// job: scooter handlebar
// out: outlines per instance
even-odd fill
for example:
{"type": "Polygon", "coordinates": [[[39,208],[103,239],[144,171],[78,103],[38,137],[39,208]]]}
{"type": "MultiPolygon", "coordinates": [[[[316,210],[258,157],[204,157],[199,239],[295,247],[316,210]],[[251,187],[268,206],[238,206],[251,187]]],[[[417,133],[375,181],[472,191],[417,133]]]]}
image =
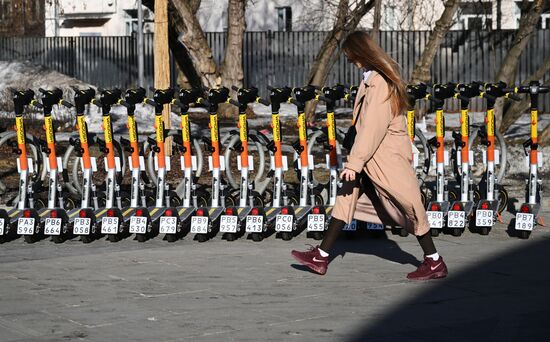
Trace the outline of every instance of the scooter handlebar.
{"type": "Polygon", "coordinates": [[[302,106],[304,105],[302,103],[298,101],[293,98],[289,98],[288,102],[295,105],[299,107],[302,106]]]}
{"type": "Polygon", "coordinates": [[[506,95],[506,97],[512,100],[517,101],[521,101],[521,97],[516,94],[512,92],[508,92],[506,95]]]}
{"type": "Polygon", "coordinates": [[[75,106],[73,104],[66,101],[62,99],[59,103],[60,104],[68,108],[71,108],[75,106]]]}
{"type": "Polygon", "coordinates": [[[156,102],[151,99],[147,98],[146,98],[143,100],[145,101],[143,102],[147,104],[155,107],[157,105],[156,102]]]}
{"type": "Polygon", "coordinates": [[[237,107],[240,107],[240,103],[239,102],[232,99],[229,99],[228,102],[229,103],[237,107]]]}
{"type": "Polygon", "coordinates": [[[37,108],[42,109],[43,109],[43,105],[39,102],[37,100],[33,100],[31,103],[31,105],[37,108]]]}
{"type": "Polygon", "coordinates": [[[233,85],[231,87],[232,91],[233,90],[237,92],[238,92],[240,88],[233,85]]]}
{"type": "Polygon", "coordinates": [[[315,98],[318,100],[323,101],[329,104],[333,102],[332,100],[322,95],[319,95],[315,98]]]}
{"type": "Polygon", "coordinates": [[[265,106],[269,106],[272,104],[269,101],[260,97],[258,97],[257,100],[257,102],[265,106]]]}

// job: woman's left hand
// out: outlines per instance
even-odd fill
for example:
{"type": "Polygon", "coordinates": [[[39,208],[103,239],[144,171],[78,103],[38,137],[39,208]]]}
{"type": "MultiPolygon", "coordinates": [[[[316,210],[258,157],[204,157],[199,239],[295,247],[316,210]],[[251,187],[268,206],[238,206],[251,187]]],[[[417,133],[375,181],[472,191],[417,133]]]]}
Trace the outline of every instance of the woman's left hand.
{"type": "Polygon", "coordinates": [[[356,177],[356,172],[350,169],[344,168],[340,174],[340,179],[344,180],[345,181],[355,181],[356,177]]]}

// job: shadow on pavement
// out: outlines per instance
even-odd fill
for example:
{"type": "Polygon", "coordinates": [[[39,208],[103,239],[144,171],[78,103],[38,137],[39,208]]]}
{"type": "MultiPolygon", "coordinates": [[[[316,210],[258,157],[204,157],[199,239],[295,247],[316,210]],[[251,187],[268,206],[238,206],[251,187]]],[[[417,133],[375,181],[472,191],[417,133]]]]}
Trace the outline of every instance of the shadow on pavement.
{"type": "Polygon", "coordinates": [[[450,268],[450,275],[447,279],[428,282],[417,296],[401,303],[379,319],[365,322],[364,329],[357,331],[349,341],[550,341],[550,329],[550,270],[548,266],[550,257],[550,238],[542,241],[526,241],[524,246],[469,267],[459,273],[454,273],[450,268]]]}
{"type": "MultiPolygon", "coordinates": [[[[331,262],[339,256],[344,257],[346,253],[363,254],[377,256],[384,259],[404,265],[409,264],[418,267],[421,262],[413,255],[401,249],[395,241],[388,239],[387,231],[378,231],[373,234],[357,233],[353,235],[347,235],[348,239],[339,239],[331,252],[329,257],[331,262]]],[[[292,264],[291,267],[303,271],[314,273],[306,267],[299,264],[292,264]]],[[[418,246],[419,255],[423,254],[419,245],[418,246]]],[[[409,239],[414,237],[410,235],[409,239]]],[[[346,237],[346,234],[341,235],[346,237]]]]}

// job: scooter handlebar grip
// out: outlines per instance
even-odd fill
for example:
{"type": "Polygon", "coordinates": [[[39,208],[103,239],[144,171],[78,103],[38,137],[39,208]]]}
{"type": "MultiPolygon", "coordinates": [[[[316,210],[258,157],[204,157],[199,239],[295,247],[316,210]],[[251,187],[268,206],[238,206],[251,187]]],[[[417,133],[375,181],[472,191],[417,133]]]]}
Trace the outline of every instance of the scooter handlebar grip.
{"type": "Polygon", "coordinates": [[[546,93],[550,92],[550,88],[546,86],[540,86],[539,89],[539,93],[546,93]]]}
{"type": "Polygon", "coordinates": [[[68,108],[71,108],[75,106],[73,104],[66,101],[65,100],[61,100],[60,103],[62,105],[68,108]]]}
{"type": "Polygon", "coordinates": [[[319,100],[323,101],[327,103],[331,103],[334,102],[330,99],[324,96],[320,95],[316,98],[319,100]]]}
{"type": "Polygon", "coordinates": [[[202,106],[208,107],[210,106],[210,102],[206,99],[205,98],[201,98],[196,102],[198,103],[204,105],[202,106]]]}
{"type": "Polygon", "coordinates": [[[268,85],[267,85],[267,89],[270,91],[271,91],[276,88],[272,87],[274,86],[268,85]]]}
{"type": "Polygon", "coordinates": [[[228,102],[233,105],[237,107],[240,107],[240,103],[232,99],[228,99],[230,100],[228,102]]]}
{"type": "Polygon", "coordinates": [[[144,103],[149,104],[147,105],[155,106],[157,105],[156,102],[150,99],[146,98],[145,100],[144,98],[144,103]]]}
{"type": "Polygon", "coordinates": [[[265,106],[269,106],[271,105],[269,101],[265,99],[261,98],[258,98],[257,102],[265,106]]]}
{"type": "Polygon", "coordinates": [[[232,84],[231,89],[237,92],[241,89],[240,88],[233,85],[232,84]]]}
{"type": "Polygon", "coordinates": [[[492,101],[496,101],[497,98],[494,96],[490,94],[484,93],[483,94],[483,98],[485,98],[492,101]]]}
{"type": "Polygon", "coordinates": [[[38,89],[40,93],[44,93],[43,94],[47,92],[46,90],[40,87],[39,89],[38,89]]]}
{"type": "Polygon", "coordinates": [[[515,101],[521,101],[521,97],[512,92],[508,92],[510,93],[507,93],[507,98],[508,98],[515,101]]]}
{"type": "Polygon", "coordinates": [[[43,106],[40,102],[36,101],[33,101],[31,104],[35,107],[41,109],[43,108],[43,106]]]}
{"type": "Polygon", "coordinates": [[[288,102],[297,106],[301,106],[302,104],[302,103],[298,101],[293,98],[290,98],[288,101],[288,102]]]}

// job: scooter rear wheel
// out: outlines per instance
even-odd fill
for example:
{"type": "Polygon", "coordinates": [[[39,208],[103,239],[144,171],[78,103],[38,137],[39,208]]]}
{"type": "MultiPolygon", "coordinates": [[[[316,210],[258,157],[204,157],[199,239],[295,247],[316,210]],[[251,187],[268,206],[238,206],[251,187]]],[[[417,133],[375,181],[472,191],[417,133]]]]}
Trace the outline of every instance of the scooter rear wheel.
{"type": "Polygon", "coordinates": [[[286,232],[282,232],[281,235],[281,239],[285,241],[290,241],[292,238],[292,233],[286,232]]]}
{"type": "Polygon", "coordinates": [[[207,235],[203,234],[197,234],[196,237],[197,241],[200,242],[206,242],[208,239],[207,235]]]}
{"type": "Polygon", "coordinates": [[[399,230],[399,236],[403,237],[407,237],[409,234],[409,233],[406,229],[402,228],[400,229],[399,230]]]}
{"type": "Polygon", "coordinates": [[[498,213],[501,214],[506,208],[508,203],[509,197],[508,192],[502,187],[498,189],[499,196],[499,200],[498,213]]]}
{"type": "Polygon", "coordinates": [[[177,241],[178,240],[178,236],[175,234],[166,234],[165,237],[167,242],[168,242],[172,243],[177,241]]]}
{"type": "Polygon", "coordinates": [[[451,235],[456,236],[454,237],[458,237],[462,235],[463,230],[459,228],[452,228],[451,231],[451,235]]]}
{"type": "Polygon", "coordinates": [[[490,227],[479,227],[479,233],[480,235],[484,235],[484,236],[488,235],[490,231],[490,227]]]}
{"type": "Polygon", "coordinates": [[[322,240],[324,235],[324,232],[316,231],[314,233],[313,231],[311,235],[314,240],[322,240]]]}
{"type": "Polygon", "coordinates": [[[136,240],[139,242],[144,242],[148,240],[146,234],[136,234],[136,240]]]}
{"type": "Polygon", "coordinates": [[[260,233],[253,233],[252,232],[251,237],[254,242],[261,242],[263,239],[264,238],[262,234],[260,233]]]}
{"type": "Polygon", "coordinates": [[[531,232],[529,231],[516,231],[517,237],[521,239],[528,239],[530,236],[531,232]]]}
{"type": "Polygon", "coordinates": [[[25,235],[24,237],[24,241],[27,243],[34,243],[38,241],[38,237],[37,237],[33,235],[25,235]]]}
{"type": "Polygon", "coordinates": [[[62,236],[52,236],[52,240],[55,244],[59,244],[65,242],[66,239],[62,236]]]}
{"type": "Polygon", "coordinates": [[[431,228],[430,233],[432,237],[436,237],[439,236],[439,232],[440,233],[438,229],[432,229],[431,228]]]}
{"type": "Polygon", "coordinates": [[[88,235],[82,235],[80,240],[85,244],[91,243],[91,242],[95,240],[90,236],[88,235]]]}

